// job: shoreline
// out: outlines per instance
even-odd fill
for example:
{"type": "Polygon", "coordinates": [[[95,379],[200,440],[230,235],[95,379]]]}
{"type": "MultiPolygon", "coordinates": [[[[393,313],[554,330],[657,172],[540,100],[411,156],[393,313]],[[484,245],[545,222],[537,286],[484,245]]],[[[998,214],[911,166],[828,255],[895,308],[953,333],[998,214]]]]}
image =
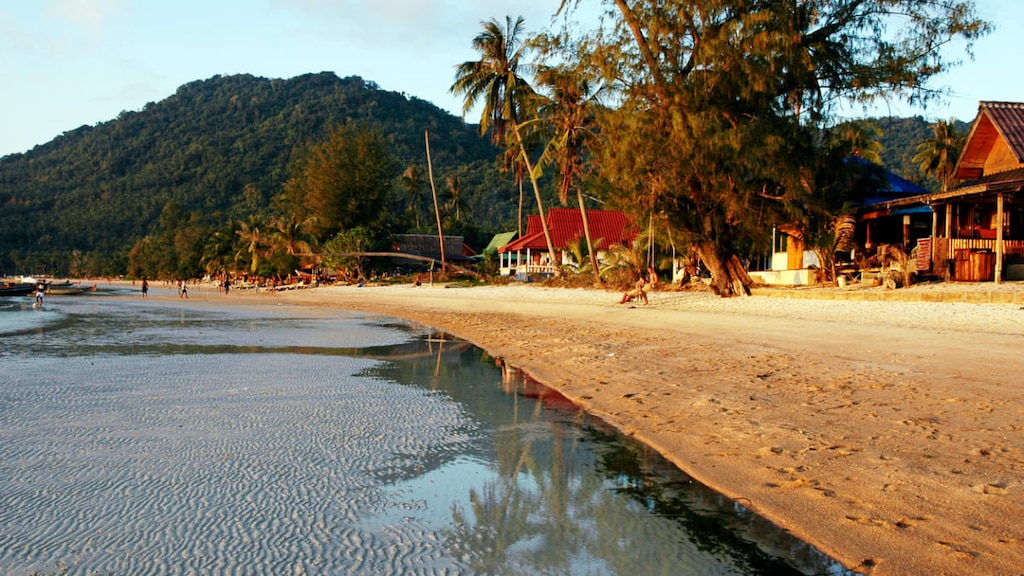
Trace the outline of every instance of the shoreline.
{"type": "MultiPolygon", "coordinates": [[[[291,304],[332,307],[397,317],[443,330],[470,341],[561,393],[585,410],[652,447],[697,480],[742,503],[855,571],[873,574],[1017,574],[1024,559],[1024,404],[1016,375],[1024,373],[1024,360],[1018,352],[1024,333],[1022,286],[925,286],[894,291],[907,300],[895,301],[869,296],[874,290],[858,290],[863,298],[838,300],[828,289],[758,291],[750,298],[720,299],[708,293],[655,292],[648,307],[616,305],[619,294],[609,291],[516,285],[455,288],[436,286],[326,287],[275,294],[232,293],[227,299],[241,305],[291,304]],[[941,302],[953,289],[968,294],[1007,294],[1003,304],[987,304],[991,296],[941,302]]],[[[195,291],[192,298],[211,301],[224,295],[195,291]]]]}

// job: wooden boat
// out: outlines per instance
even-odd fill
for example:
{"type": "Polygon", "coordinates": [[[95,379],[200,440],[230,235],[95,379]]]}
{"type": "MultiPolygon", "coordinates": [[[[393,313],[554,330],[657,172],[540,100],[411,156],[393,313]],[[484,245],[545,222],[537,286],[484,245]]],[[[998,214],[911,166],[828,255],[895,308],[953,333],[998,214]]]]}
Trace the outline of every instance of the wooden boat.
{"type": "Polygon", "coordinates": [[[36,285],[27,283],[3,283],[0,287],[0,296],[25,296],[34,293],[36,289],[36,285]]]}
{"type": "Polygon", "coordinates": [[[85,286],[74,284],[67,282],[68,283],[50,284],[45,291],[47,295],[76,295],[88,291],[95,291],[95,285],[91,286],[85,286]]]}

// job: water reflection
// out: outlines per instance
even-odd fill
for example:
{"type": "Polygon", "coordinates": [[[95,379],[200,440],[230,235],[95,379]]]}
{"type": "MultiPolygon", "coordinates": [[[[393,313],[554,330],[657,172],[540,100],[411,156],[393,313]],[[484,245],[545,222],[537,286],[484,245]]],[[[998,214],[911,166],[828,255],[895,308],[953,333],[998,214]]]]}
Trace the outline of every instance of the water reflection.
{"type": "MultiPolygon", "coordinates": [[[[444,531],[450,553],[474,573],[750,574],[850,574],[837,563],[729,499],[698,484],[658,454],[586,414],[559,393],[536,382],[505,362],[444,334],[432,332],[413,342],[393,347],[364,350],[363,355],[398,360],[369,370],[368,374],[434,390],[451,396],[490,431],[484,452],[492,452],[492,470],[486,471],[487,454],[467,463],[436,462],[427,467],[464,477],[486,477],[482,482],[469,482],[468,494],[456,499],[445,519],[424,510],[412,515],[422,522],[435,526],[450,521],[444,531]]],[[[401,498],[423,497],[429,490],[421,475],[390,479],[401,498]]]]}
{"type": "Polygon", "coordinates": [[[655,574],[846,574],[840,566],[733,502],[700,486],[655,453],[582,412],[568,400],[466,342],[442,333],[387,319],[293,308],[275,311],[88,298],[53,305],[50,316],[26,316],[37,328],[0,339],[0,518],[10,530],[0,541],[0,567],[24,567],[23,574],[74,557],[94,573],[154,573],[170,558],[189,558],[195,573],[304,573],[655,574]],[[103,542],[83,553],[83,542],[103,542]]]}

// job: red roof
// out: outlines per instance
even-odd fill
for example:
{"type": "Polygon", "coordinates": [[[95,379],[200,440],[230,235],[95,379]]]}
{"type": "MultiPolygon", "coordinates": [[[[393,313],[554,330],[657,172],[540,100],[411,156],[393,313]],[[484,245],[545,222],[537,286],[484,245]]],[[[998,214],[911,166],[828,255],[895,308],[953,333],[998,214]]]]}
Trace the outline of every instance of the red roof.
{"type": "MultiPolygon", "coordinates": [[[[586,210],[592,239],[595,243],[595,249],[603,249],[614,244],[622,244],[631,245],[637,234],[637,229],[623,212],[610,210],[586,210]]],[[[584,236],[582,216],[578,209],[562,208],[553,208],[548,211],[547,220],[555,249],[565,249],[571,242],[584,236]]],[[[521,237],[499,248],[499,252],[514,252],[527,249],[536,250],[546,250],[547,246],[539,215],[531,215],[528,220],[526,233],[521,237]]]]}

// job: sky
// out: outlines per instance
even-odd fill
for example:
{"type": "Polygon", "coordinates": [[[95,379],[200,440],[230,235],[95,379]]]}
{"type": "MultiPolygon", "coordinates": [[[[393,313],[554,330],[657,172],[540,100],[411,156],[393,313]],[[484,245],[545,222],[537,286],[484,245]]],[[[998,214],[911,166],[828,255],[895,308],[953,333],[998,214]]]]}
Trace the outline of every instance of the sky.
{"type": "MultiPolygon", "coordinates": [[[[0,0],[0,156],[23,152],[81,126],[98,124],[171,96],[180,85],[218,75],[249,74],[269,78],[286,78],[329,70],[341,77],[359,76],[389,90],[428,101],[459,116],[463,103],[449,92],[456,64],[476,58],[471,43],[483,20],[522,15],[530,32],[548,27],[560,0],[0,0]]],[[[929,119],[974,120],[979,100],[1024,101],[1024,75],[1011,68],[1024,46],[1024,0],[976,0],[979,16],[994,23],[996,30],[976,43],[973,62],[956,46],[949,57],[965,60],[959,68],[937,79],[937,84],[953,90],[946,101],[921,109],[899,104],[870,111],[870,115],[908,116],[920,114],[929,119]]]]}

